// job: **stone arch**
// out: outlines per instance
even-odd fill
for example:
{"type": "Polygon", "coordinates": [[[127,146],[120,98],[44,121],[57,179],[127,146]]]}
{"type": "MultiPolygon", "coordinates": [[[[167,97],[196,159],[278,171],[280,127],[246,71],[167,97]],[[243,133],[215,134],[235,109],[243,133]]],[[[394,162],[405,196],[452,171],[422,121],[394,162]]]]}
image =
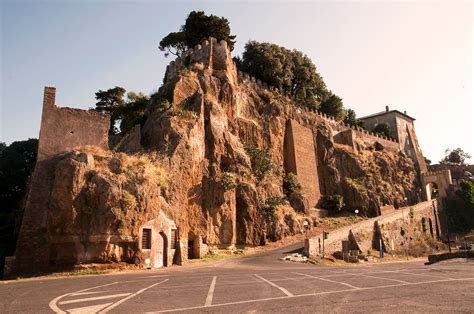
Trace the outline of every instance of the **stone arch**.
{"type": "Polygon", "coordinates": [[[441,170],[443,171],[421,173],[422,186],[424,189],[424,198],[428,201],[432,199],[433,193],[432,194],[434,185],[437,187],[438,197],[443,198],[447,197],[449,188],[452,184],[452,182],[450,170],[441,170]]]}

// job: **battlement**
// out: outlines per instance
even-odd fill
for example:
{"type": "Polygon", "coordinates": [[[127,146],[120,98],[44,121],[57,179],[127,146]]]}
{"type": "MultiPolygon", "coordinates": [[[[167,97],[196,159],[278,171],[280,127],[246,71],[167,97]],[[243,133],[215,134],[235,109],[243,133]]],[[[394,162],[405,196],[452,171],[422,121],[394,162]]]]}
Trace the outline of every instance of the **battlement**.
{"type": "Polygon", "coordinates": [[[448,169],[443,169],[445,170],[429,171],[422,173],[422,176],[426,177],[431,176],[442,176],[450,174],[450,170],[448,169]]]}

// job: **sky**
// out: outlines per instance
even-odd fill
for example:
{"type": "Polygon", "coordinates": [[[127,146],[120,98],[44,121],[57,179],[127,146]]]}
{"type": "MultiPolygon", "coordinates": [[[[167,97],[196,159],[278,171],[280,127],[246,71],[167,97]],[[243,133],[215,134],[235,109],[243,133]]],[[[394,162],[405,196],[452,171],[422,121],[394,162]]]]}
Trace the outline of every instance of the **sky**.
{"type": "Polygon", "coordinates": [[[329,88],[343,99],[345,107],[354,109],[359,117],[385,110],[386,105],[407,113],[416,119],[415,126],[421,148],[425,156],[436,163],[445,155],[445,148],[460,148],[474,156],[473,91],[473,2],[438,1],[394,2],[371,1],[329,2],[265,1],[261,2],[229,1],[196,2],[69,0],[42,1],[0,0],[1,21],[0,140],[8,144],[14,141],[38,137],[44,86],[56,86],[57,92],[56,101],[58,105],[85,109],[94,107],[96,91],[120,86],[129,91],[152,93],[160,87],[166,66],[172,59],[158,50],[158,42],[170,32],[177,31],[191,10],[203,10],[207,13],[226,17],[230,22],[231,32],[237,35],[237,43],[233,55],[242,54],[245,43],[250,40],[275,43],[288,48],[301,50],[312,59],[329,88]]]}

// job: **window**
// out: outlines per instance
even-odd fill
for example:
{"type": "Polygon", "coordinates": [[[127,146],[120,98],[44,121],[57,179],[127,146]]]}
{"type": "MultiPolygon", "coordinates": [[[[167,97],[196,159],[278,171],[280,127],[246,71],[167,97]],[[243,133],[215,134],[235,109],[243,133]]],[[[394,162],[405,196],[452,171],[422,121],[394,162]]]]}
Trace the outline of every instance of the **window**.
{"type": "Polygon", "coordinates": [[[177,239],[177,229],[172,229],[171,232],[171,241],[170,241],[171,243],[170,248],[172,249],[176,249],[177,239]]]}
{"type": "Polygon", "coordinates": [[[142,249],[151,249],[151,229],[143,229],[142,234],[142,249]]]}

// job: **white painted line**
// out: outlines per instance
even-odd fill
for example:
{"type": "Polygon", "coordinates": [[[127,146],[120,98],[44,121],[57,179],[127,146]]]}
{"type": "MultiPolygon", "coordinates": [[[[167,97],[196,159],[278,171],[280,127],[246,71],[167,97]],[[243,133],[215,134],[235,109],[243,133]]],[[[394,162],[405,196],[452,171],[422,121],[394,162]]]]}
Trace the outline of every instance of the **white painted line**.
{"type": "MultiPolygon", "coordinates": [[[[442,280],[437,280],[425,282],[412,283],[406,284],[396,284],[380,286],[357,288],[359,289],[349,289],[330,291],[304,294],[293,296],[293,298],[308,297],[320,295],[334,294],[341,293],[351,292],[356,293],[360,291],[369,290],[373,290],[383,288],[400,287],[405,286],[426,284],[446,282],[474,280],[474,277],[470,278],[466,278],[442,280]]],[[[250,303],[263,302],[268,301],[286,299],[291,297],[288,296],[284,296],[280,297],[276,297],[250,300],[231,302],[211,305],[208,307],[217,307],[250,303]]],[[[180,311],[186,311],[198,309],[204,309],[206,306],[197,306],[193,307],[181,308],[166,310],[150,312],[146,312],[147,314],[162,313],[180,311]]]]}
{"type": "Polygon", "coordinates": [[[321,280],[330,282],[339,284],[344,285],[353,289],[360,289],[360,287],[358,287],[351,285],[347,283],[331,280],[326,278],[318,277],[301,273],[298,273],[294,272],[294,274],[295,274],[312,278],[321,280]]]}
{"type": "Polygon", "coordinates": [[[59,304],[64,305],[62,304],[67,304],[83,302],[98,300],[114,298],[126,296],[130,295],[130,293],[123,293],[119,294],[109,295],[104,296],[94,297],[79,299],[70,300],[66,301],[59,302],[59,304]]]}
{"type": "Polygon", "coordinates": [[[215,287],[216,281],[217,276],[214,276],[209,289],[207,297],[205,302],[205,306],[209,306],[212,305],[213,296],[215,287]]]}
{"type": "Polygon", "coordinates": [[[115,282],[107,284],[106,284],[93,287],[77,291],[74,292],[61,295],[52,300],[49,304],[49,307],[56,313],[58,313],[65,314],[66,312],[60,309],[57,305],[57,303],[61,298],[72,295],[74,293],[79,293],[102,287],[113,285],[118,283],[119,282],[115,282]]]}
{"type": "Polygon", "coordinates": [[[409,282],[401,280],[395,279],[390,278],[380,277],[369,275],[362,274],[361,276],[360,274],[360,276],[372,278],[378,279],[385,280],[393,281],[405,284],[409,284],[409,282]]]}
{"type": "Polygon", "coordinates": [[[288,297],[292,297],[295,296],[284,288],[279,286],[272,282],[256,274],[253,275],[265,282],[271,285],[272,286],[277,288],[287,295],[288,297]]]}
{"type": "Polygon", "coordinates": [[[116,307],[134,297],[155,286],[163,283],[169,280],[170,279],[166,279],[159,282],[142,289],[120,300],[112,304],[99,312],[97,313],[106,313],[116,307]]]}
{"type": "Polygon", "coordinates": [[[103,293],[107,291],[93,291],[91,292],[82,292],[74,293],[70,294],[70,296],[74,296],[87,295],[92,294],[103,293]]]}
{"type": "Polygon", "coordinates": [[[105,303],[103,304],[95,305],[84,307],[69,309],[68,312],[74,314],[82,314],[97,313],[98,311],[113,303],[105,303]]]}
{"type": "Polygon", "coordinates": [[[433,278],[434,277],[446,279],[450,279],[454,280],[455,278],[448,277],[444,276],[434,275],[427,275],[423,274],[411,273],[406,271],[400,270],[400,273],[412,275],[427,277],[433,278]]]}

